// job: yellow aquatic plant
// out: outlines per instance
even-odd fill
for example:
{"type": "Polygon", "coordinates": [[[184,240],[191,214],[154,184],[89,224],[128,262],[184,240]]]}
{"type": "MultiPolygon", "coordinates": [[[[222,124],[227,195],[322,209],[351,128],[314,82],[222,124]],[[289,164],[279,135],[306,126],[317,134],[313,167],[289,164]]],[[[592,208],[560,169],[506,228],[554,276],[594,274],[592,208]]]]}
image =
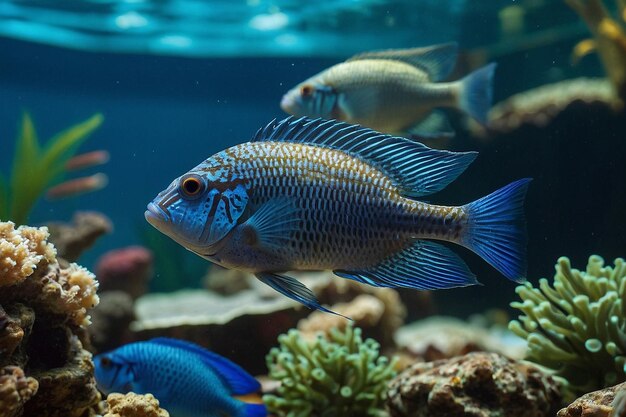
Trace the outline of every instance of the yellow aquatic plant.
{"type": "Polygon", "coordinates": [[[24,112],[22,118],[16,143],[12,169],[9,178],[0,174],[0,220],[10,220],[18,224],[24,224],[36,202],[46,189],[60,180],[65,170],[65,164],[76,152],[78,148],[103,121],[103,116],[99,113],[56,134],[43,145],[39,142],[33,120],[28,112],[24,112]]]}

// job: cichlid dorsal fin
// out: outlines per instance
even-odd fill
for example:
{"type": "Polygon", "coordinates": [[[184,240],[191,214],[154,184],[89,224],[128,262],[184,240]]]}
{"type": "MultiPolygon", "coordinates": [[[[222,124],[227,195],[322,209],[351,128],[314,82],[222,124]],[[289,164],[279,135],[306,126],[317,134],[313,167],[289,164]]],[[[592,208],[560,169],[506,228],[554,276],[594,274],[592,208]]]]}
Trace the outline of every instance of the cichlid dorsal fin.
{"type": "Polygon", "coordinates": [[[260,390],[260,383],[239,366],[227,359],[203,348],[193,343],[177,339],[161,337],[149,340],[150,344],[151,343],[173,347],[184,350],[197,356],[219,376],[230,390],[231,395],[242,395],[252,393],[260,390]]]}
{"type": "Polygon", "coordinates": [[[477,156],[477,152],[454,152],[432,149],[418,142],[405,138],[386,135],[364,127],[330,120],[289,117],[281,121],[273,121],[257,132],[252,141],[271,141],[304,143],[343,151],[374,165],[388,175],[400,189],[403,195],[417,197],[434,193],[444,188],[461,174],[477,156]]]}
{"type": "Polygon", "coordinates": [[[441,81],[449,76],[456,63],[458,54],[458,45],[454,42],[441,44],[431,46],[407,49],[393,49],[361,53],[350,58],[345,62],[367,59],[383,59],[401,61],[423,70],[428,74],[430,81],[436,82],[441,81]]]}

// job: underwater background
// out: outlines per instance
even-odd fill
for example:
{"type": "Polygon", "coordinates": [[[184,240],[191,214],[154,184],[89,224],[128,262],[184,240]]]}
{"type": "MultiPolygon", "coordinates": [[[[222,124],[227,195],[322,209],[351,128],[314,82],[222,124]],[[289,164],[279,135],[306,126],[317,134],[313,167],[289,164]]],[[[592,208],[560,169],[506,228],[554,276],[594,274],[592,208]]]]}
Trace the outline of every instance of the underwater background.
{"type": "MultiPolygon", "coordinates": [[[[571,79],[608,77],[600,46],[595,54],[578,45],[591,34],[583,19],[562,0],[475,1],[457,0],[228,1],[224,0],[10,1],[0,1],[0,173],[9,176],[24,111],[32,116],[40,141],[99,112],[104,121],[80,147],[80,153],[104,150],[111,156],[108,162],[65,177],[70,178],[103,172],[108,179],[106,186],[91,192],[56,201],[40,198],[24,224],[37,227],[52,221],[68,222],[76,211],[97,211],[109,218],[113,227],[76,261],[93,272],[105,252],[134,244],[149,248],[155,258],[148,292],[155,293],[202,287],[210,264],[154,230],[144,219],[145,206],[173,179],[222,149],[250,140],[259,128],[286,115],[280,108],[281,96],[301,81],[360,52],[393,48],[407,48],[456,41],[461,52],[452,80],[492,61],[497,63],[493,87],[493,104],[504,102],[517,94],[532,90],[526,104],[507,107],[491,116],[487,131],[452,109],[449,113],[456,135],[445,142],[427,141],[428,146],[456,151],[478,150],[477,160],[454,182],[436,195],[426,197],[428,202],[455,205],[468,203],[522,177],[532,178],[525,205],[528,235],[528,280],[535,285],[540,277],[553,277],[557,259],[566,255],[572,266],[582,270],[592,254],[601,255],[607,263],[626,254],[626,123],[623,108],[604,101],[597,86],[581,82],[577,88],[559,88],[556,83],[571,79]],[[555,89],[532,95],[533,89],[555,84],[555,89]]],[[[517,299],[515,285],[467,249],[454,247],[483,285],[432,292],[431,306],[438,315],[462,318],[498,310],[514,319],[519,313],[508,304],[517,299]]],[[[624,29],[625,4],[606,0],[606,6],[624,29]]],[[[399,289],[405,303],[413,301],[415,290],[399,289]]],[[[407,322],[421,316],[418,310],[409,308],[407,322]]],[[[613,57],[612,65],[626,64],[626,59],[613,57]]],[[[599,3],[592,0],[572,0],[568,3],[599,3]]],[[[620,43],[626,57],[626,37],[620,43]]]]}

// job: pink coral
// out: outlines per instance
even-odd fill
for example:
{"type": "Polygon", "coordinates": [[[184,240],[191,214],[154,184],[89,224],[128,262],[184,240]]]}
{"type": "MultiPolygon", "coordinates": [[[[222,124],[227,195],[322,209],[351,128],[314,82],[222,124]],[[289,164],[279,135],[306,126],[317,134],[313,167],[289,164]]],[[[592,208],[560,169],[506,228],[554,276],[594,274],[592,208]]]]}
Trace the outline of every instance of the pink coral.
{"type": "Polygon", "coordinates": [[[113,290],[121,290],[126,292],[136,299],[147,291],[147,284],[151,276],[153,257],[151,252],[146,248],[139,246],[131,246],[107,252],[100,258],[96,267],[96,274],[100,283],[100,288],[101,292],[113,290]]]}

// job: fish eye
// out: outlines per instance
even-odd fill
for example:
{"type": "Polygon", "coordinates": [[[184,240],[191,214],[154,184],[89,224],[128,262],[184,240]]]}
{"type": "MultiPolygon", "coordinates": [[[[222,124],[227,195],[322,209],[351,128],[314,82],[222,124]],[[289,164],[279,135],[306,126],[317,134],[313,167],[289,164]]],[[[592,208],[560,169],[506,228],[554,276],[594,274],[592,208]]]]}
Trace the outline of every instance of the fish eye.
{"type": "Polygon", "coordinates": [[[109,368],[112,364],[112,362],[110,358],[106,356],[104,356],[100,358],[100,364],[101,364],[103,368],[109,368]]]}
{"type": "Polygon", "coordinates": [[[301,96],[305,97],[309,97],[313,95],[314,91],[314,87],[310,85],[305,85],[300,88],[300,92],[301,96]]]}
{"type": "Polygon", "coordinates": [[[204,181],[196,175],[192,174],[181,179],[180,185],[180,189],[183,195],[187,197],[194,197],[199,195],[203,191],[204,187],[204,181]]]}

